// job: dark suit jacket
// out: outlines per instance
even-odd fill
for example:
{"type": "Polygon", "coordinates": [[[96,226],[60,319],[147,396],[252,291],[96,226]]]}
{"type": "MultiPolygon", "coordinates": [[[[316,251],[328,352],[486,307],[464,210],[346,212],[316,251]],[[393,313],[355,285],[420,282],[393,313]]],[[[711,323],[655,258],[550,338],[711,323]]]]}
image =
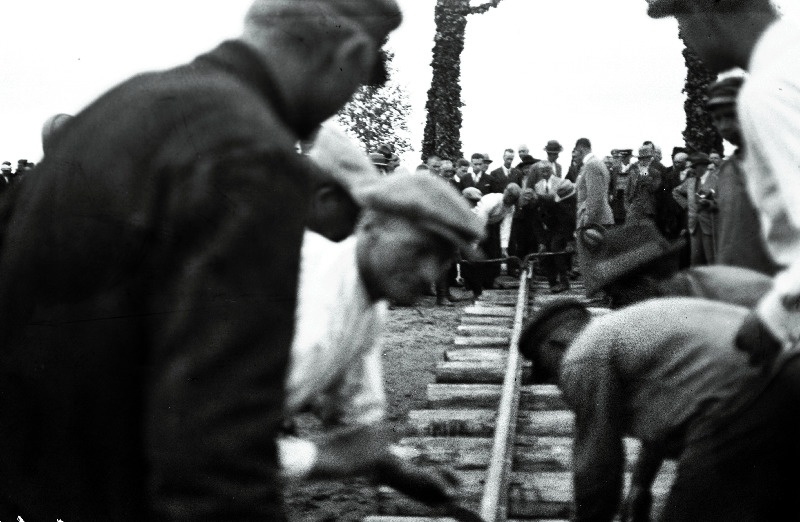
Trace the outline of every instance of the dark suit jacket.
{"type": "Polygon", "coordinates": [[[642,176],[640,168],[638,164],[631,167],[629,171],[625,193],[625,202],[628,221],[648,217],[654,219],[656,214],[656,201],[657,193],[661,184],[662,172],[655,166],[649,167],[647,176],[642,176]]]}
{"type": "Polygon", "coordinates": [[[141,520],[283,520],[274,440],[281,424],[285,373],[292,336],[300,249],[310,187],[307,164],[292,148],[305,122],[289,121],[280,111],[283,105],[261,60],[243,44],[230,42],[191,63],[169,71],[139,75],[106,93],[66,124],[41,164],[5,198],[0,211],[0,413],[0,520],[126,521],[141,520]]]}
{"type": "Polygon", "coordinates": [[[502,193],[508,184],[512,182],[519,184],[523,174],[518,170],[514,168],[509,169],[509,175],[506,175],[501,166],[499,168],[494,170],[489,173],[489,177],[491,181],[491,192],[502,193]]]}
{"type": "Polygon", "coordinates": [[[460,179],[460,185],[461,190],[468,187],[476,187],[485,195],[494,191],[494,184],[488,173],[482,175],[476,184],[473,178],[473,173],[467,173],[464,177],[460,179]]]}

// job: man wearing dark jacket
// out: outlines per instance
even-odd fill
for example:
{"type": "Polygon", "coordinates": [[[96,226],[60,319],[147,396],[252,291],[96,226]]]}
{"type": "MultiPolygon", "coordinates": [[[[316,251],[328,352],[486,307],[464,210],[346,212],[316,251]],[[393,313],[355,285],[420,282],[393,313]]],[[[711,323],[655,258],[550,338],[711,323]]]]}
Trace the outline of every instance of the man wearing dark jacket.
{"type": "Polygon", "coordinates": [[[309,202],[309,166],[293,145],[339,109],[361,82],[378,77],[378,47],[402,16],[393,1],[310,0],[302,2],[257,0],[246,17],[244,35],[174,70],[139,75],[112,89],[74,117],[56,137],[36,173],[3,202],[0,266],[0,519],[92,521],[100,520],[284,520],[275,442],[282,415],[286,367],[292,338],[301,239],[309,202]],[[297,45],[310,38],[318,45],[297,45]]]}

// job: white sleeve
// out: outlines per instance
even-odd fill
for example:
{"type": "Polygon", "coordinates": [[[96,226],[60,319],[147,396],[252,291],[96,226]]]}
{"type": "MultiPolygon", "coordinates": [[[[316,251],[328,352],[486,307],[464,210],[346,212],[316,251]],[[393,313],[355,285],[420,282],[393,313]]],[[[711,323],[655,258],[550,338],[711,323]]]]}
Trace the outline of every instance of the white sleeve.
{"type": "Polygon", "coordinates": [[[760,214],[763,231],[770,254],[779,264],[788,265],[787,269],[776,277],[772,288],[757,306],[758,315],[776,337],[789,347],[800,343],[800,97],[796,86],[788,83],[782,78],[773,77],[759,78],[753,76],[745,83],[740,95],[739,114],[747,143],[746,167],[748,190],[760,214]]]}
{"type": "Polygon", "coordinates": [[[509,244],[513,217],[514,213],[514,207],[512,207],[512,210],[505,215],[501,223],[500,230],[500,238],[501,248],[507,249],[509,244]]]}

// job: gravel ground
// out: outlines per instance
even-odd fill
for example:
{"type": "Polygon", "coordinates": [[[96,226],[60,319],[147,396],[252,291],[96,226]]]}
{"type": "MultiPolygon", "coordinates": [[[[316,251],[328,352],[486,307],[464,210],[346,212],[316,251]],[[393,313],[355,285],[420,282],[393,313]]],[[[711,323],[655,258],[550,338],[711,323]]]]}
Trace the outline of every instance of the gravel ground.
{"type": "MultiPolygon", "coordinates": [[[[384,374],[388,399],[387,419],[392,423],[397,439],[403,436],[406,416],[409,410],[425,408],[425,386],[433,380],[435,363],[442,359],[443,349],[452,342],[463,307],[471,305],[472,299],[458,303],[453,307],[435,306],[435,297],[425,297],[414,307],[399,307],[389,311],[383,354],[384,374]]],[[[345,482],[319,482],[290,486],[285,497],[291,522],[360,521],[365,516],[377,513],[376,488],[363,480],[349,480],[345,482]]],[[[314,432],[315,428],[313,421],[304,418],[303,429],[314,432]]],[[[458,298],[472,295],[454,287],[453,292],[458,298]]]]}

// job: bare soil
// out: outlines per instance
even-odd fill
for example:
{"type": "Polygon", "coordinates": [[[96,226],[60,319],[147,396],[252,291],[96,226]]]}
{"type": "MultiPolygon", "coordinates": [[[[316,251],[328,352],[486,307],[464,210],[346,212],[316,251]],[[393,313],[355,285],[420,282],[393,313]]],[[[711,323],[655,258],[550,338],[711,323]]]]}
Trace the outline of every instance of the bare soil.
{"type": "MultiPolygon", "coordinates": [[[[436,363],[442,359],[443,352],[452,342],[463,308],[472,304],[471,299],[457,303],[454,307],[435,306],[435,297],[423,297],[415,307],[398,307],[389,311],[383,351],[383,365],[388,401],[387,419],[392,425],[397,439],[404,435],[405,421],[409,410],[425,408],[425,386],[434,380],[434,368],[436,363]]],[[[345,481],[328,481],[289,486],[286,496],[287,511],[292,522],[350,521],[355,522],[378,512],[377,487],[362,479],[352,479],[345,481]]],[[[303,418],[302,429],[312,432],[316,429],[312,420],[303,418]]],[[[454,287],[453,294],[457,297],[466,297],[472,294],[454,287]]]]}

